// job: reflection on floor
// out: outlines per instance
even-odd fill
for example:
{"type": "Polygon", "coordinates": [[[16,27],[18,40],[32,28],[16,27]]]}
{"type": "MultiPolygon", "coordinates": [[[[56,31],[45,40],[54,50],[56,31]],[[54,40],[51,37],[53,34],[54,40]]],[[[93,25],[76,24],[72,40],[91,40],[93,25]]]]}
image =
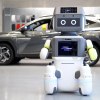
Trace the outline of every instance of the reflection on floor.
{"type": "Polygon", "coordinates": [[[99,63],[95,66],[97,67],[92,67],[93,79],[93,92],[91,96],[85,97],[79,95],[81,94],[77,93],[57,93],[54,95],[45,95],[44,91],[43,78],[45,70],[45,67],[48,62],[52,60],[42,61],[41,61],[37,59],[33,60],[35,59],[29,60],[25,59],[21,61],[20,64],[11,66],[0,66],[0,100],[99,100],[100,96],[100,60],[99,63]]]}

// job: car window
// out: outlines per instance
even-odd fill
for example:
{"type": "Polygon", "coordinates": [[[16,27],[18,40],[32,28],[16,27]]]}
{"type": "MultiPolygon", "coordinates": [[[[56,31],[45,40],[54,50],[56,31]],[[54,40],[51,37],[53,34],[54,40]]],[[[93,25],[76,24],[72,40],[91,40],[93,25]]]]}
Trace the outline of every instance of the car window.
{"type": "Polygon", "coordinates": [[[86,15],[86,19],[85,30],[100,30],[100,16],[94,15],[86,15]]]}
{"type": "Polygon", "coordinates": [[[47,25],[49,29],[49,25],[51,20],[49,19],[43,19],[45,20],[40,20],[34,23],[32,23],[32,24],[27,26],[27,30],[30,31],[36,31],[34,30],[38,31],[42,31],[41,28],[43,24],[47,24],[47,25]]]}
{"type": "Polygon", "coordinates": [[[91,28],[100,27],[100,23],[92,22],[94,21],[87,20],[86,23],[86,27],[91,28]]]}

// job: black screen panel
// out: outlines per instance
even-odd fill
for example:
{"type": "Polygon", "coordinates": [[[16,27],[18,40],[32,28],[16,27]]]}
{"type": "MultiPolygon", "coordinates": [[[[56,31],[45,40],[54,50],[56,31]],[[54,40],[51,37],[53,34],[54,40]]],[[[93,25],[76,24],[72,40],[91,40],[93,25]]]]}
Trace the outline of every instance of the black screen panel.
{"type": "Polygon", "coordinates": [[[60,13],[77,13],[77,7],[63,7],[60,9],[60,13]]]}
{"type": "Polygon", "coordinates": [[[80,25],[80,18],[58,18],[57,21],[57,26],[60,27],[79,27],[80,25]]]}
{"type": "Polygon", "coordinates": [[[13,32],[16,28],[15,29],[16,25],[14,24],[12,24],[12,30],[13,32]]]}
{"type": "Polygon", "coordinates": [[[77,56],[77,53],[78,49],[77,51],[78,45],[77,41],[59,41],[58,44],[58,56],[77,56]]]}

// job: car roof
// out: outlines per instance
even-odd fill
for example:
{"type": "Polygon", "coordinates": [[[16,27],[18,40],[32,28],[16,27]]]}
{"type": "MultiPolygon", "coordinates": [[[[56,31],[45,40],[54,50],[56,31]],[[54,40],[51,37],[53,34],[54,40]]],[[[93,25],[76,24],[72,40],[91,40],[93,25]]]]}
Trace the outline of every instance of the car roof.
{"type": "Polygon", "coordinates": [[[50,16],[43,16],[36,19],[24,25],[20,28],[17,30],[19,30],[24,27],[36,22],[41,20],[48,19],[52,19],[53,15],[48,15],[50,16]]]}

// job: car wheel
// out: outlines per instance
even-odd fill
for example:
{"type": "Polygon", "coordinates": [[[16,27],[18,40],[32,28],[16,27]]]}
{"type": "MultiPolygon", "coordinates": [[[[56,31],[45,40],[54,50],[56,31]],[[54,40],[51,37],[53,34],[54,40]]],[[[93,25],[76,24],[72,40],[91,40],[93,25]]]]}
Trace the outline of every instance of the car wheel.
{"type": "Polygon", "coordinates": [[[94,45],[95,50],[96,49],[98,57],[97,58],[95,61],[90,61],[89,65],[92,66],[94,66],[99,60],[100,55],[100,51],[98,47],[94,45]]]}
{"type": "Polygon", "coordinates": [[[11,64],[14,58],[14,54],[12,49],[11,46],[10,46],[7,44],[0,44],[0,65],[6,65],[11,64]]]}

